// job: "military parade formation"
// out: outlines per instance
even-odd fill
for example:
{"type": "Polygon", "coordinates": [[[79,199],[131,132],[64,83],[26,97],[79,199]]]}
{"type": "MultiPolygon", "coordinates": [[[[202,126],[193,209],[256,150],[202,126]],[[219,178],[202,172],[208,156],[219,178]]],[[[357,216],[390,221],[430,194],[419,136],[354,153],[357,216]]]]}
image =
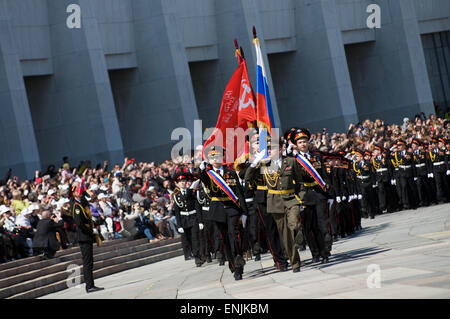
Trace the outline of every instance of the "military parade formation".
{"type": "Polygon", "coordinates": [[[356,233],[362,229],[361,220],[399,211],[450,202],[450,144],[443,137],[433,137],[428,144],[415,137],[409,145],[401,138],[389,150],[375,143],[371,151],[355,149],[349,154],[318,151],[311,147],[311,134],[307,129],[291,128],[279,140],[279,148],[270,148],[272,140],[268,138],[268,154],[259,150],[259,137],[257,132],[248,138],[249,151],[244,158],[239,158],[233,163],[224,164],[224,149],[217,146],[210,147],[205,154],[206,159],[191,173],[181,167],[175,177],[177,187],[172,195],[175,202],[175,213],[182,240],[185,260],[194,259],[197,267],[216,259],[222,267],[226,262],[235,279],[241,281],[245,264],[250,259],[257,261],[261,259],[261,254],[270,253],[277,270],[299,272],[301,264],[299,250],[310,249],[312,263],[328,263],[331,255],[333,242],[356,233]],[[273,149],[277,150],[279,154],[272,154],[273,149]]]}

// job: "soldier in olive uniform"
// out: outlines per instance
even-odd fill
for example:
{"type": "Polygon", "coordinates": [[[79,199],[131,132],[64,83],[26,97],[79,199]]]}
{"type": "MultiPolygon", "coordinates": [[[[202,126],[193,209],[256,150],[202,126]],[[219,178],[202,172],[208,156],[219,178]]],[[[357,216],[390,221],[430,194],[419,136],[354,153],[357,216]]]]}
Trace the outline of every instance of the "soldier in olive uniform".
{"type": "MultiPolygon", "coordinates": [[[[262,225],[263,237],[266,239],[269,250],[273,258],[275,267],[281,271],[287,271],[288,267],[288,258],[287,258],[282,240],[276,224],[272,214],[267,212],[267,197],[268,189],[265,183],[263,175],[253,172],[247,168],[244,177],[247,182],[253,184],[255,189],[256,187],[254,200],[256,208],[256,212],[259,218],[260,224],[262,225]]],[[[256,154],[259,149],[259,135],[256,133],[250,138],[252,154],[256,154]]],[[[261,242],[258,248],[263,246],[261,242]]],[[[270,148],[270,141],[268,141],[268,145],[270,148]]]]}
{"type": "Polygon", "coordinates": [[[224,251],[231,271],[234,275],[235,280],[241,280],[245,263],[243,256],[242,237],[239,231],[239,220],[245,226],[248,211],[242,188],[235,171],[226,166],[222,166],[223,160],[223,149],[213,146],[207,153],[210,164],[204,161],[200,166],[201,171],[200,178],[202,182],[208,190],[211,198],[211,202],[209,211],[210,217],[216,223],[223,240],[224,251]],[[232,198],[219,186],[206,171],[212,170],[221,177],[226,185],[237,197],[237,202],[234,202],[232,198]]]}
{"type": "Polygon", "coordinates": [[[72,192],[73,201],[71,210],[73,219],[77,229],[77,233],[78,243],[81,251],[83,264],[83,274],[87,293],[103,290],[104,288],[94,286],[93,267],[94,263],[93,258],[93,244],[96,240],[96,236],[98,236],[97,230],[92,226],[94,225],[90,211],[87,197],[89,197],[82,181],[79,182],[75,182],[74,187],[75,191],[72,192]]]}
{"type": "Polygon", "coordinates": [[[195,259],[195,263],[197,267],[201,266],[203,262],[201,258],[200,249],[200,232],[203,228],[201,213],[202,214],[201,208],[192,189],[186,187],[187,180],[189,179],[188,174],[180,172],[176,177],[177,185],[179,189],[176,193],[173,194],[173,199],[175,204],[173,207],[174,213],[178,227],[178,232],[183,235],[191,248],[192,253],[195,259]]]}
{"type": "MultiPolygon", "coordinates": [[[[247,170],[246,180],[256,180],[262,177],[267,187],[267,212],[271,214],[276,224],[284,245],[285,251],[289,258],[294,272],[300,272],[300,257],[296,247],[300,244],[297,238],[303,238],[300,228],[299,218],[300,216],[300,203],[297,197],[302,198],[304,194],[302,187],[304,173],[301,167],[293,157],[282,157],[283,147],[281,146],[276,154],[272,154],[272,147],[268,152],[269,158],[262,160],[265,156],[265,149],[258,153],[247,170]]],[[[280,144],[283,145],[282,139],[280,144]]]]}

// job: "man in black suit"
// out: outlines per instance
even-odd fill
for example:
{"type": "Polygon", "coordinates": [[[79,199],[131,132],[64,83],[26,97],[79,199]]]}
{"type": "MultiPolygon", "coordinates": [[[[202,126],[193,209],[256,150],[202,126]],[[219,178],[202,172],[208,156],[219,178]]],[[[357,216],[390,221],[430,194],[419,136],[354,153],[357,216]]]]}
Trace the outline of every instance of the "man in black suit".
{"type": "Polygon", "coordinates": [[[80,181],[78,185],[74,185],[75,190],[72,195],[73,195],[72,209],[71,210],[77,229],[77,236],[82,256],[84,280],[86,284],[86,292],[89,293],[105,289],[94,286],[93,267],[93,244],[96,238],[96,228],[94,231],[92,216],[90,212],[89,205],[87,198],[88,195],[82,181],[80,181]]]}
{"type": "Polygon", "coordinates": [[[239,220],[241,219],[244,228],[248,211],[243,190],[236,172],[226,166],[222,165],[223,161],[223,149],[218,147],[213,147],[207,152],[210,165],[203,161],[200,167],[201,171],[200,178],[205,187],[209,189],[209,193],[211,197],[211,202],[209,211],[210,219],[215,221],[223,240],[225,254],[228,261],[230,270],[234,273],[235,280],[241,280],[245,261],[243,257],[242,244],[240,240],[242,237],[238,230],[239,220]],[[236,204],[214,181],[206,172],[212,169],[218,174],[237,197],[236,204]]]}
{"type": "Polygon", "coordinates": [[[54,257],[56,253],[60,246],[56,236],[56,232],[57,228],[62,227],[64,224],[63,220],[54,215],[50,211],[46,210],[42,212],[42,218],[37,225],[37,229],[33,239],[33,248],[38,254],[42,254],[42,259],[49,259],[54,257]]]}

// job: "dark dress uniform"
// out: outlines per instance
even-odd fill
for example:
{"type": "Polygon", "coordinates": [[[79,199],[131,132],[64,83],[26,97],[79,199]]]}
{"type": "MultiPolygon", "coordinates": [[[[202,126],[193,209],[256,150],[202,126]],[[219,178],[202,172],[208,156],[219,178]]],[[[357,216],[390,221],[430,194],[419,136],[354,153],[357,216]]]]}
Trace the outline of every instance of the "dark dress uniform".
{"type": "Polygon", "coordinates": [[[372,159],[372,165],[374,177],[375,184],[377,187],[375,188],[378,201],[379,208],[381,213],[385,213],[392,212],[387,209],[391,209],[388,204],[388,200],[391,177],[389,171],[388,163],[386,160],[386,158],[381,155],[379,155],[372,159]]]}
{"type": "Polygon", "coordinates": [[[83,266],[83,273],[87,292],[91,289],[96,288],[94,284],[93,269],[94,262],[93,259],[93,244],[96,240],[93,230],[93,222],[88,203],[83,194],[80,200],[73,200],[72,205],[72,216],[77,229],[77,237],[82,256],[83,266]]]}
{"type": "Polygon", "coordinates": [[[267,198],[268,188],[264,180],[263,175],[258,174],[258,170],[250,170],[247,168],[245,172],[245,179],[248,183],[252,183],[256,187],[254,200],[256,207],[256,212],[262,225],[263,231],[264,233],[262,237],[266,239],[267,245],[277,268],[282,271],[287,270],[288,264],[288,259],[286,255],[283,243],[276,224],[271,213],[267,213],[267,198]]]}
{"type": "Polygon", "coordinates": [[[436,194],[436,198],[439,203],[444,203],[449,200],[450,194],[449,185],[447,185],[447,178],[446,173],[447,169],[446,156],[446,150],[443,150],[436,147],[431,151],[427,152],[429,153],[428,159],[429,171],[433,173],[433,177],[435,184],[436,194]]]}
{"type": "Polygon", "coordinates": [[[248,211],[243,193],[243,190],[238,178],[236,172],[223,165],[221,169],[215,169],[216,173],[220,174],[224,180],[232,190],[239,200],[239,206],[236,205],[220,187],[216,185],[214,181],[210,178],[205,169],[200,173],[200,179],[208,190],[211,198],[210,208],[208,213],[211,220],[215,221],[223,240],[225,255],[228,261],[229,267],[233,273],[236,280],[242,279],[242,275],[245,262],[243,255],[241,236],[238,223],[242,214],[247,215],[248,211]]]}
{"type": "MultiPolygon", "coordinates": [[[[201,252],[202,256],[205,256],[208,263],[212,261],[211,254],[216,254],[220,250],[221,242],[220,236],[218,231],[217,226],[214,221],[210,219],[209,209],[211,200],[205,189],[203,185],[196,190],[196,196],[197,200],[201,207],[202,213],[202,221],[204,225],[204,230],[200,233],[201,241],[201,252]]],[[[223,255],[223,253],[220,254],[223,255]]]]}
{"type": "Polygon", "coordinates": [[[417,188],[417,192],[419,197],[419,206],[429,206],[433,198],[432,193],[432,189],[429,184],[428,177],[429,172],[428,170],[426,153],[418,149],[413,152],[413,158],[415,182],[417,188]]]}
{"type": "Polygon", "coordinates": [[[373,170],[371,164],[362,160],[358,162],[354,162],[354,170],[356,174],[356,179],[358,192],[358,196],[360,195],[362,196],[360,200],[362,213],[365,218],[370,217],[372,220],[375,216],[375,212],[376,208],[375,203],[375,195],[373,187],[374,181],[373,170]]]}
{"type": "MultiPolygon", "coordinates": [[[[328,188],[326,192],[327,196],[327,214],[329,222],[329,232],[336,241],[339,233],[339,219],[337,211],[336,190],[335,184],[333,183],[335,180],[333,177],[333,168],[329,162],[325,162],[324,166],[322,171],[323,175],[322,177],[328,188]]],[[[333,156],[330,157],[333,158],[333,156]]]]}
{"type": "Polygon", "coordinates": [[[415,199],[417,199],[416,188],[415,183],[413,177],[413,157],[411,153],[405,150],[401,151],[394,152],[394,158],[398,164],[399,172],[399,177],[401,197],[401,201],[403,205],[403,209],[415,208],[417,204],[415,199]]]}
{"type": "MultiPolygon", "coordinates": [[[[303,200],[305,208],[301,216],[304,216],[305,234],[306,239],[313,257],[313,261],[319,261],[320,257],[322,257],[322,262],[327,262],[332,248],[332,238],[329,232],[329,222],[327,214],[327,199],[329,195],[324,191],[313,177],[305,171],[305,174],[303,182],[304,189],[306,190],[303,200]]],[[[312,165],[321,176],[325,175],[323,171],[323,160],[321,154],[317,152],[308,152],[302,155],[307,158],[312,165]]]]}
{"type": "Polygon", "coordinates": [[[202,212],[199,204],[192,189],[181,189],[174,194],[173,197],[175,204],[173,208],[178,227],[183,228],[184,232],[182,236],[184,235],[191,249],[192,253],[195,258],[195,263],[199,268],[202,264],[200,250],[200,234],[199,225],[202,220],[201,216],[202,212]]]}
{"type": "Polygon", "coordinates": [[[352,195],[348,188],[347,173],[349,169],[347,160],[340,164],[342,165],[338,165],[333,168],[332,177],[332,182],[334,189],[336,197],[339,197],[341,201],[338,203],[336,203],[336,213],[338,216],[339,231],[341,238],[351,234],[354,232],[354,228],[350,206],[350,195],[352,195]]]}

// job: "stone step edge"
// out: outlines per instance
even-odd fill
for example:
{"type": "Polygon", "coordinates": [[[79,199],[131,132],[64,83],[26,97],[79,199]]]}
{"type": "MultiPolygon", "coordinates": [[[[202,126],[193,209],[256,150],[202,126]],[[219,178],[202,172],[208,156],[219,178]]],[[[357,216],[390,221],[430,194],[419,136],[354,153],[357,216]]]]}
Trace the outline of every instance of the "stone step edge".
{"type": "MultiPolygon", "coordinates": [[[[56,270],[52,273],[63,271],[61,267],[66,268],[71,264],[81,264],[81,254],[68,260],[62,260],[56,263],[53,263],[40,268],[34,269],[27,272],[0,279],[0,291],[8,287],[13,286],[22,282],[26,282],[34,279],[48,275],[52,268],[56,270]],[[25,280],[21,280],[21,278],[26,278],[25,280]],[[16,281],[11,284],[10,281],[16,281]]],[[[113,258],[121,256],[126,256],[135,253],[137,253],[148,250],[150,251],[155,250],[155,251],[162,250],[166,248],[170,249],[171,246],[177,245],[180,243],[174,243],[157,246],[152,246],[152,243],[146,243],[136,246],[126,246],[116,250],[106,251],[94,256],[94,260],[98,261],[102,261],[109,258],[113,258]]]]}
{"type": "MultiPolygon", "coordinates": [[[[29,257],[34,259],[29,263],[25,263],[15,268],[11,268],[0,270],[0,280],[8,277],[12,275],[17,275],[21,269],[33,268],[31,271],[38,269],[35,267],[39,266],[44,267],[51,266],[59,262],[63,262],[64,262],[66,258],[75,259],[79,256],[81,256],[80,247],[74,247],[75,249],[72,253],[63,255],[57,256],[53,259],[48,260],[44,261],[39,260],[39,257],[29,257]],[[56,259],[58,262],[55,262],[56,259]]],[[[94,243],[94,257],[99,254],[113,250],[118,248],[129,247],[128,243],[133,243],[132,247],[133,246],[140,246],[144,244],[150,244],[154,247],[158,247],[164,244],[170,244],[179,241],[178,238],[171,238],[173,239],[168,239],[154,243],[149,243],[147,239],[143,239],[127,241],[124,241],[115,245],[110,245],[102,249],[104,247],[97,247],[94,243]]]]}
{"type": "MultiPolygon", "coordinates": [[[[24,292],[28,290],[35,289],[40,286],[47,285],[59,280],[58,278],[66,277],[70,274],[65,270],[59,272],[46,275],[39,277],[23,282],[4,288],[0,288],[0,298],[6,298],[10,296],[10,293],[8,296],[8,290],[12,287],[16,289],[23,289],[20,293],[24,292]],[[27,285],[33,285],[33,287],[27,288],[27,285]]],[[[139,252],[135,252],[125,255],[120,255],[109,259],[101,260],[96,262],[94,258],[94,260],[94,271],[99,270],[99,268],[95,269],[95,267],[101,267],[100,270],[111,266],[134,260],[139,259],[139,255],[143,253],[143,251],[139,252]],[[98,265],[106,264],[109,266],[103,267],[98,265]],[[128,260],[123,262],[119,262],[122,259],[128,260]]],[[[170,250],[168,251],[179,249],[175,246],[181,245],[181,243],[174,243],[169,245],[165,245],[161,247],[155,247],[152,249],[159,248],[165,248],[170,250]],[[172,250],[169,246],[173,246],[172,250]]],[[[79,264],[83,264],[80,258],[79,260],[79,264]]],[[[142,258],[147,258],[153,256],[151,255],[142,258]]],[[[79,268],[82,270],[82,267],[79,268]]]]}
{"type": "MultiPolygon", "coordinates": [[[[94,271],[94,278],[97,279],[110,275],[131,269],[140,267],[157,262],[160,262],[165,260],[183,255],[183,251],[180,247],[180,249],[163,253],[158,255],[151,256],[144,258],[130,261],[125,263],[114,265],[101,269],[94,271]],[[159,258],[164,257],[161,259],[159,258]]],[[[8,297],[5,299],[34,299],[53,293],[63,290],[68,289],[67,284],[67,280],[59,281],[54,283],[8,297]]],[[[80,284],[84,283],[83,275],[80,275],[80,284]]],[[[83,294],[85,293],[83,288],[79,291],[83,294]]]]}

